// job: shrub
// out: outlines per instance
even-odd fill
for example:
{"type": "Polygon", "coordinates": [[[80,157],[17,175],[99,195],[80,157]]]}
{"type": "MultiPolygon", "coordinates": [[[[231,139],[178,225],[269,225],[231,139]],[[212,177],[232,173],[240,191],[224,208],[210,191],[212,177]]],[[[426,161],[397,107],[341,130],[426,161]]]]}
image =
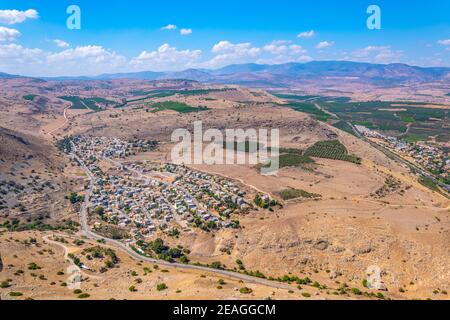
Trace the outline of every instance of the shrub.
{"type": "Polygon", "coordinates": [[[169,288],[167,286],[165,283],[159,283],[161,284],[157,284],[157,291],[163,291],[169,288]]]}
{"type": "Polygon", "coordinates": [[[368,281],[369,280],[365,279],[362,281],[362,285],[366,288],[368,288],[368,281]]]}
{"type": "Polygon", "coordinates": [[[37,270],[42,268],[35,263],[33,262],[28,264],[28,269],[31,270],[37,270]]]}
{"type": "Polygon", "coordinates": [[[8,294],[12,297],[16,297],[23,296],[23,293],[19,292],[11,292],[8,294]]]}
{"type": "Polygon", "coordinates": [[[90,297],[90,295],[86,293],[83,293],[79,295],[78,298],[81,299],[85,299],[90,297]]]}
{"type": "Polygon", "coordinates": [[[137,290],[135,286],[130,286],[129,289],[130,292],[137,292],[137,290]]]}
{"type": "Polygon", "coordinates": [[[353,288],[352,287],[351,292],[356,295],[360,295],[362,294],[361,290],[360,290],[357,288],[353,288]]]}
{"type": "Polygon", "coordinates": [[[212,262],[211,264],[211,268],[217,269],[221,269],[222,267],[222,266],[220,262],[212,262]]]}
{"type": "Polygon", "coordinates": [[[244,287],[240,289],[240,293],[243,294],[250,294],[254,291],[253,290],[247,287],[244,287]]]}

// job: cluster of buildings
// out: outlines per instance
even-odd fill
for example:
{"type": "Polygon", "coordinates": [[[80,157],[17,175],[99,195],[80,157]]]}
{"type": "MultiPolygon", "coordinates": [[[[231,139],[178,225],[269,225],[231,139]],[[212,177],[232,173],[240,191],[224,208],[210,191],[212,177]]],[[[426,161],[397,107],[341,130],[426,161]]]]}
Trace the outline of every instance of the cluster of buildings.
{"type": "Polygon", "coordinates": [[[450,184],[450,161],[449,152],[441,148],[430,145],[424,142],[420,142],[410,143],[395,137],[387,136],[375,131],[362,126],[355,126],[358,131],[369,138],[381,141],[384,146],[398,153],[403,156],[411,159],[416,163],[442,181],[446,184],[450,184]]]}
{"type": "MultiPolygon", "coordinates": [[[[116,160],[124,157],[136,147],[130,148],[129,144],[118,139],[102,137],[77,137],[73,140],[76,154],[85,164],[94,176],[94,185],[90,202],[90,212],[98,218],[106,222],[127,230],[137,239],[151,237],[159,231],[175,234],[193,228],[200,228],[206,231],[211,231],[223,228],[239,228],[239,221],[232,218],[251,209],[251,205],[245,200],[246,193],[231,181],[224,178],[190,169],[184,166],[146,162],[117,162],[116,160]],[[98,165],[100,159],[114,163],[114,168],[103,172],[98,165]]],[[[102,225],[99,219],[97,226],[102,225]]]]}
{"type": "Polygon", "coordinates": [[[144,152],[154,150],[158,145],[157,141],[137,139],[130,141],[124,141],[120,139],[112,137],[77,136],[73,136],[72,140],[76,145],[78,151],[83,153],[83,158],[87,158],[94,157],[90,160],[95,161],[97,157],[108,158],[124,158],[137,152],[144,152]]]}

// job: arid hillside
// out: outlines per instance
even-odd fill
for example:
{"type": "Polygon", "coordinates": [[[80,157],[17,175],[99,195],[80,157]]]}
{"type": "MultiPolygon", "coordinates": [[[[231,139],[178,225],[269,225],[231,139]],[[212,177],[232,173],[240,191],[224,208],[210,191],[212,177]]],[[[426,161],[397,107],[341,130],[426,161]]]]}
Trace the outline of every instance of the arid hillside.
{"type": "MultiPolygon", "coordinates": [[[[0,114],[2,121],[0,132],[0,253],[4,268],[0,272],[0,298],[67,299],[87,298],[96,299],[262,299],[266,298],[279,299],[447,299],[450,288],[450,199],[424,186],[405,164],[394,160],[368,143],[310,115],[283,106],[284,101],[262,90],[178,80],[150,81],[134,80],[76,81],[39,81],[31,79],[1,79],[0,114]],[[278,205],[259,206],[256,201],[246,213],[233,216],[239,223],[237,228],[206,230],[192,226],[178,228],[178,235],[159,227],[146,241],[161,238],[173,248],[183,248],[191,264],[208,265],[272,281],[276,287],[225,278],[217,274],[161,266],[139,261],[117,247],[83,237],[78,223],[85,195],[89,195],[89,181],[86,173],[71,156],[59,150],[57,142],[68,136],[87,136],[117,138],[127,141],[158,141],[157,148],[144,152],[134,152],[117,161],[128,164],[145,163],[171,163],[172,132],[180,127],[192,130],[194,121],[202,121],[203,129],[280,129],[281,170],[274,176],[262,176],[259,170],[261,165],[188,165],[198,171],[228,179],[246,191],[251,199],[258,194],[270,196],[278,205]],[[89,269],[83,269],[82,292],[67,289],[67,267],[82,261],[89,269]],[[367,284],[375,267],[382,286],[373,289],[367,284]],[[118,262],[110,264],[110,248],[117,254],[118,262]]],[[[104,160],[98,163],[102,175],[119,176],[121,166],[104,160]]],[[[89,222],[104,223],[90,212],[89,222]]],[[[125,171],[128,181],[132,186],[133,173],[125,171]]],[[[118,227],[109,221],[109,227],[118,227]]]]}

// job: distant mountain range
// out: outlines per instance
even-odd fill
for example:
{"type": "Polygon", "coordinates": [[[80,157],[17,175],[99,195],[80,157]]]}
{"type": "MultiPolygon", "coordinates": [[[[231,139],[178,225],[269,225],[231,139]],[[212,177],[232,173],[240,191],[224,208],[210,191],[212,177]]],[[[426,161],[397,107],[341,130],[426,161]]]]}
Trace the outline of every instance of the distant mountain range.
{"type": "Polygon", "coordinates": [[[0,72],[0,79],[4,79],[19,78],[20,76],[8,74],[6,73],[0,72]]]}
{"type": "MultiPolygon", "coordinates": [[[[223,68],[214,70],[202,69],[190,69],[178,72],[154,72],[150,71],[129,73],[105,74],[92,77],[46,77],[41,79],[48,80],[102,80],[125,79],[153,80],[174,79],[183,79],[203,82],[235,84],[265,87],[282,87],[307,81],[325,80],[330,81],[355,81],[369,83],[377,85],[395,85],[414,82],[428,82],[450,80],[450,68],[438,67],[432,67],[428,68],[411,66],[404,64],[377,64],[341,61],[316,61],[307,63],[290,63],[275,65],[253,64],[242,64],[230,65],[223,68]]],[[[0,73],[0,78],[15,77],[10,75],[0,73]]]]}

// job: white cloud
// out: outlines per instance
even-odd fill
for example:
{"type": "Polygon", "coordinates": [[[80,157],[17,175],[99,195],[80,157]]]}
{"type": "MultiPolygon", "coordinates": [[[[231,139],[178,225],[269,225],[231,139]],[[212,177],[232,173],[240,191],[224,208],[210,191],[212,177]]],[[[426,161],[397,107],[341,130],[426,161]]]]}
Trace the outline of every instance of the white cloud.
{"type": "Polygon", "coordinates": [[[161,30],[176,30],[177,28],[177,26],[173,24],[169,24],[161,28],[161,30]]]}
{"type": "Polygon", "coordinates": [[[32,74],[40,65],[44,64],[46,55],[45,52],[40,49],[31,49],[25,48],[20,45],[12,43],[14,44],[0,45],[0,70],[11,73],[20,74],[32,74]]]}
{"type": "Polygon", "coordinates": [[[15,29],[12,29],[0,26],[0,42],[5,41],[13,41],[15,40],[21,35],[19,31],[15,29]]]}
{"type": "Polygon", "coordinates": [[[315,35],[315,31],[313,30],[308,31],[302,32],[297,35],[298,38],[304,38],[308,39],[314,37],[315,35]]]}
{"type": "Polygon", "coordinates": [[[73,75],[82,74],[80,75],[90,74],[90,75],[117,71],[126,66],[127,60],[126,58],[112,51],[96,45],[89,45],[85,46],[80,46],[55,53],[48,53],[45,62],[53,74],[69,74],[73,75]]]}
{"type": "Polygon", "coordinates": [[[258,60],[257,63],[270,64],[279,64],[289,62],[305,62],[313,60],[310,56],[306,55],[307,51],[302,46],[294,44],[286,44],[283,42],[277,41],[273,41],[273,42],[264,46],[263,49],[266,52],[270,53],[272,56],[268,58],[263,58],[258,60]]]}
{"type": "Polygon", "coordinates": [[[446,46],[450,46],[450,39],[445,39],[447,40],[440,40],[439,39],[438,44],[446,46]]]}
{"type": "Polygon", "coordinates": [[[70,44],[65,41],[57,39],[53,40],[53,42],[60,48],[66,48],[70,47],[70,44]]]}
{"type": "Polygon", "coordinates": [[[285,45],[290,44],[293,42],[290,40],[274,40],[270,43],[276,45],[285,45]]]}
{"type": "Polygon", "coordinates": [[[252,47],[251,43],[244,43],[234,44],[228,41],[221,41],[216,44],[212,47],[212,52],[218,54],[235,54],[250,56],[254,56],[260,52],[260,50],[261,49],[252,47]]]}
{"type": "Polygon", "coordinates": [[[273,42],[270,44],[268,44],[263,47],[263,50],[275,55],[282,55],[287,54],[294,55],[303,54],[307,52],[306,50],[301,47],[303,46],[293,44],[289,45],[283,44],[277,44],[280,42],[273,42]]]}
{"type": "Polygon", "coordinates": [[[228,41],[221,41],[213,46],[212,51],[216,56],[202,64],[205,67],[209,67],[213,68],[220,67],[227,65],[227,64],[252,62],[262,51],[260,48],[253,47],[250,43],[243,43],[235,44],[228,41]]]}
{"type": "Polygon", "coordinates": [[[347,59],[358,61],[370,62],[381,63],[391,63],[398,62],[403,55],[402,51],[396,51],[392,50],[390,46],[367,46],[367,47],[353,51],[347,59]]]}
{"type": "Polygon", "coordinates": [[[8,45],[0,45],[0,70],[11,73],[34,76],[45,75],[51,76],[68,75],[93,75],[106,72],[115,72],[121,70],[126,70],[127,60],[126,58],[117,54],[113,51],[104,48],[100,46],[89,45],[65,50],[57,53],[44,51],[40,49],[35,49],[26,48],[16,44],[10,44],[8,45]]]}
{"type": "Polygon", "coordinates": [[[185,29],[181,29],[180,32],[181,35],[188,35],[192,34],[192,29],[184,28],[185,29]]]}
{"type": "Polygon", "coordinates": [[[135,70],[171,71],[192,67],[194,63],[200,59],[202,53],[201,50],[177,50],[177,48],[173,47],[166,43],[161,46],[155,51],[148,52],[144,51],[138,56],[132,59],[130,63],[135,70]]]}
{"type": "Polygon", "coordinates": [[[332,46],[336,43],[327,41],[321,41],[323,42],[319,42],[316,47],[318,49],[324,49],[332,46]]]}
{"type": "Polygon", "coordinates": [[[25,11],[13,10],[0,10],[0,23],[2,23],[10,25],[14,24],[21,23],[28,19],[37,19],[38,17],[38,13],[35,9],[30,9],[25,11]]]}

